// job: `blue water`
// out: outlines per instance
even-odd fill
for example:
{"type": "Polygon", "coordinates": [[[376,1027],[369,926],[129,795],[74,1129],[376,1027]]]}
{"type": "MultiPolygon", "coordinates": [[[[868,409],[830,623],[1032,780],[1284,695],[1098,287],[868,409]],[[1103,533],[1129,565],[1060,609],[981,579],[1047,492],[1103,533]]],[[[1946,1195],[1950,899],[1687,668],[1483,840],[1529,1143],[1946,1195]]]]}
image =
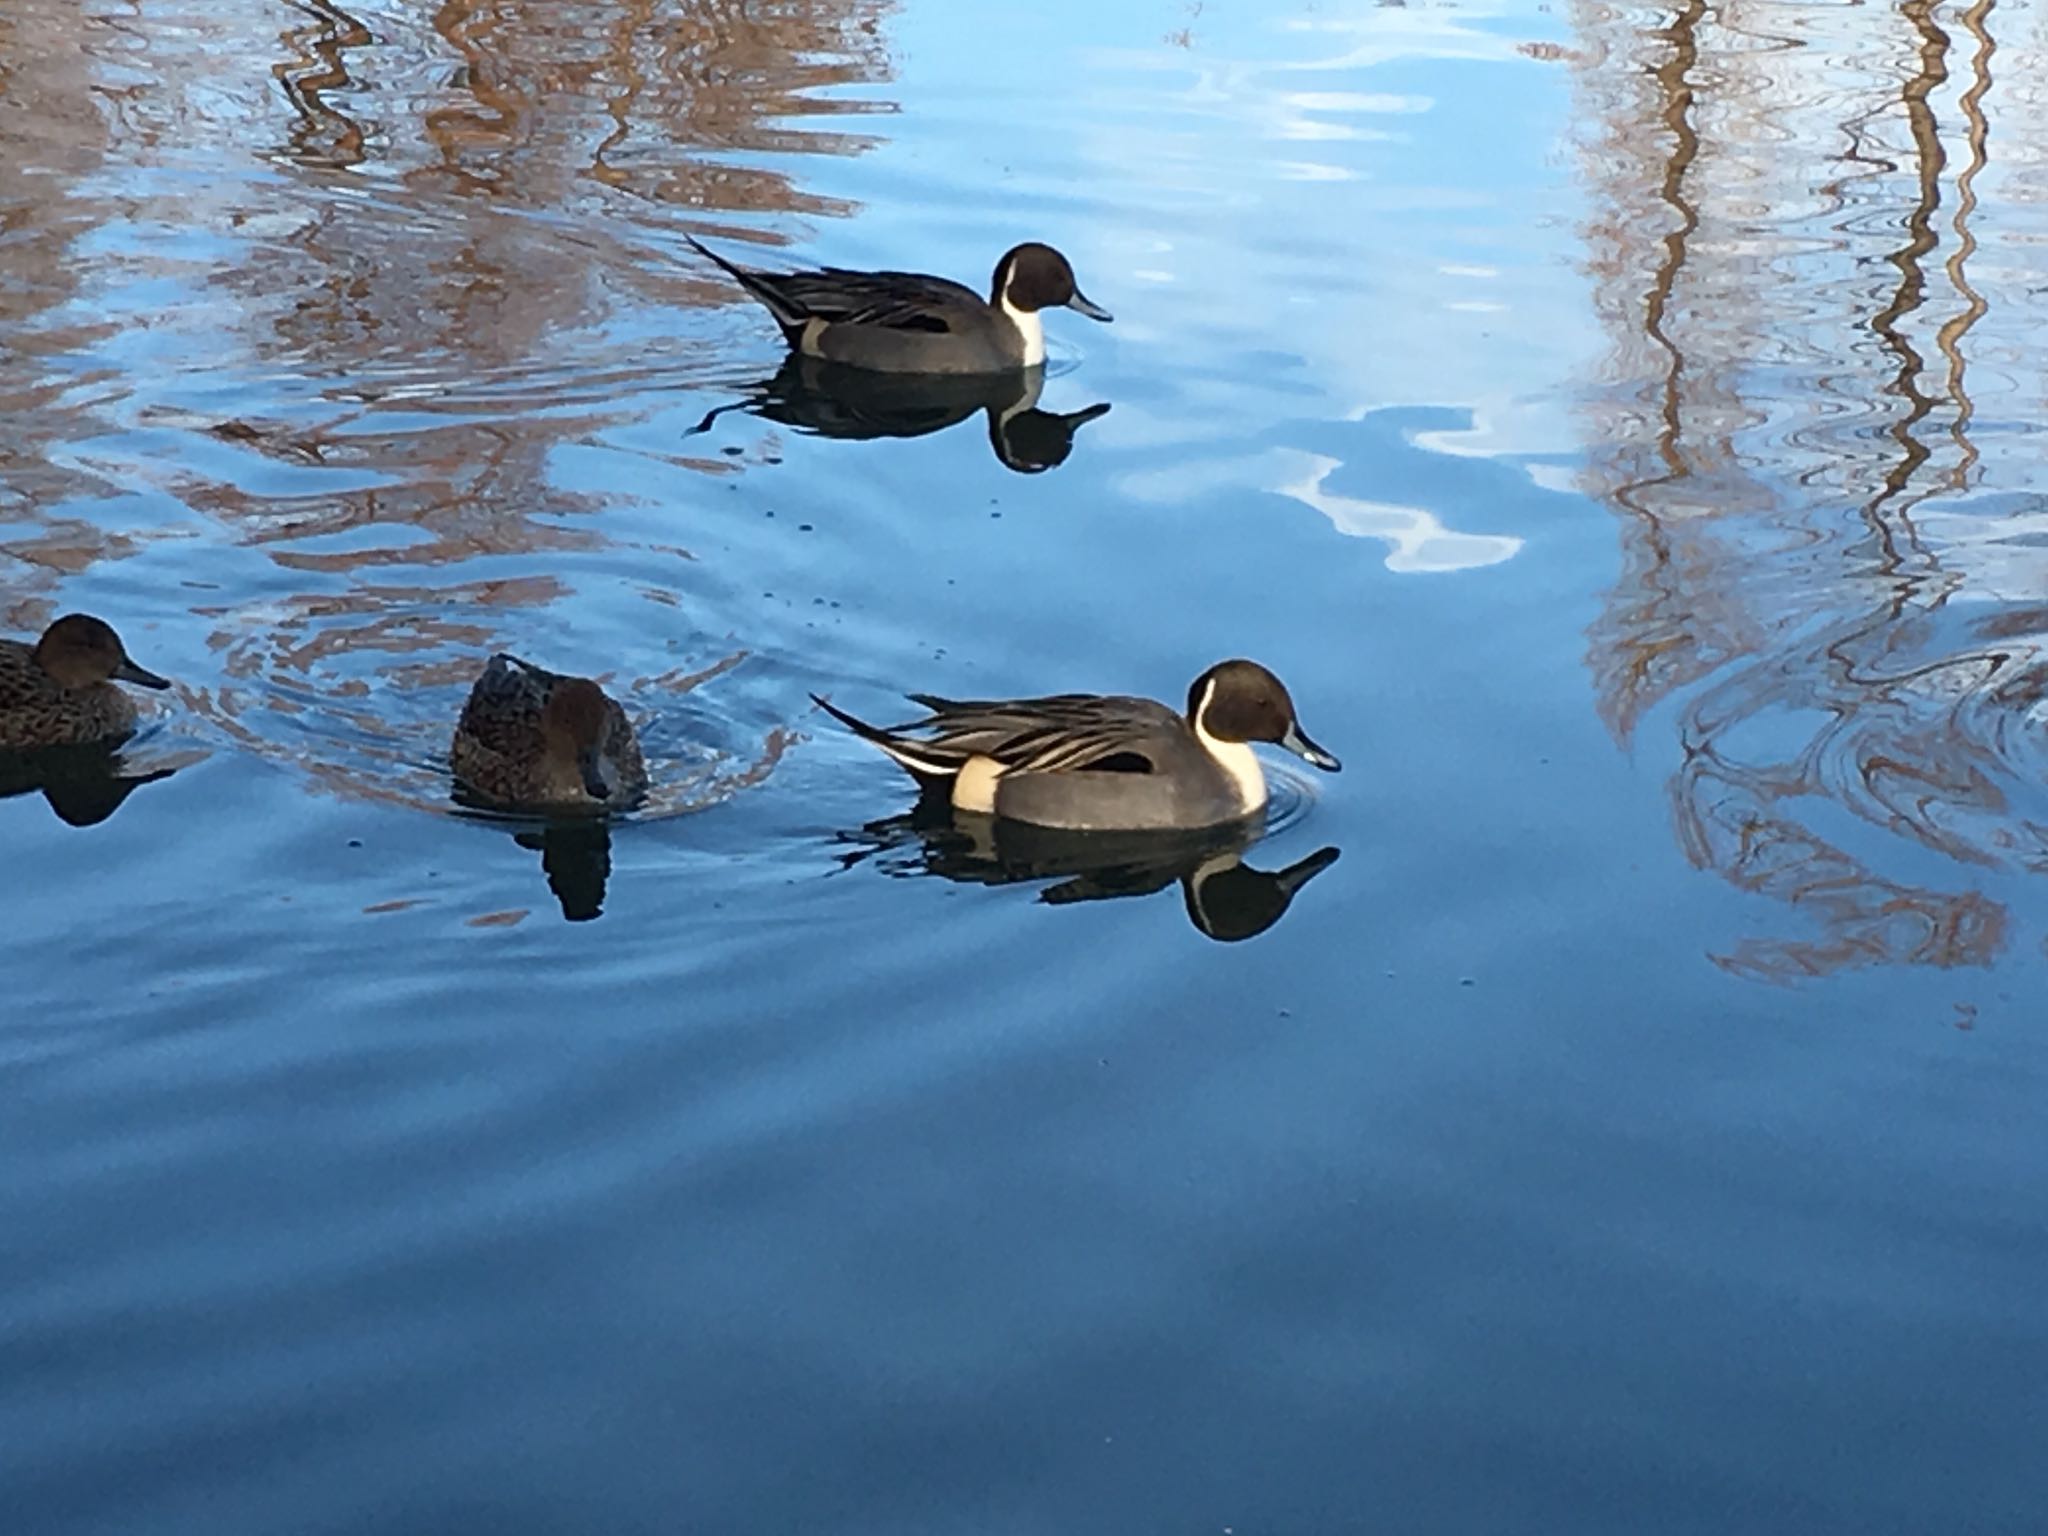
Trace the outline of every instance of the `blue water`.
{"type": "Polygon", "coordinates": [[[178,686],[100,784],[0,798],[0,1506],[8,1532],[1844,1532],[2039,1529],[2048,1054],[2033,1001],[2048,978],[2048,626],[2041,433],[2039,6],[1763,4],[1749,12],[1235,0],[1018,8],[847,0],[772,5],[9,0],[0,36],[0,630],[90,610],[178,686]],[[1235,653],[1273,666],[1346,771],[1314,780],[1279,763],[1272,830],[1209,867],[1003,863],[905,825],[909,782],[807,699],[890,717],[905,688],[966,696],[1092,688],[1180,700],[1195,673],[1235,653]],[[1052,239],[1115,324],[1056,315],[1041,412],[1109,411],[994,450],[985,410],[916,436],[838,437],[774,417],[755,389],[782,361],[774,327],[684,245],[693,233],[749,261],[921,267],[977,284],[1015,239],[1052,239]],[[640,721],[658,792],[602,835],[464,814],[441,757],[468,681],[495,648],[603,679],[640,721]]]}

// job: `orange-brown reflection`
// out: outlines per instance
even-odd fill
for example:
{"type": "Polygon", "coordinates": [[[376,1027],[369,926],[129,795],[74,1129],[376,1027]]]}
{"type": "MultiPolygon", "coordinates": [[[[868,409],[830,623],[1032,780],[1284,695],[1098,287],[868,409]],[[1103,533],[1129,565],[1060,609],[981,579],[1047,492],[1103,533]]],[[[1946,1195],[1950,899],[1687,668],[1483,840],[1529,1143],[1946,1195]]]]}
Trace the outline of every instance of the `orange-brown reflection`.
{"type": "MultiPolygon", "coordinates": [[[[1971,270],[1987,219],[2009,238],[2041,239],[2040,210],[2015,191],[1987,201],[1979,178],[2004,152],[2008,175],[2042,168],[2034,99],[2015,95],[2007,125],[1989,88],[2000,49],[1992,0],[1938,16],[1933,0],[1908,0],[1897,12],[1816,9],[1775,0],[1712,8],[1688,0],[1653,30],[1636,13],[1592,2],[1577,5],[1584,161],[1597,215],[1586,233],[1608,357],[1588,410],[1591,488],[1619,514],[1624,570],[1588,640],[1601,714],[1623,740],[1665,710],[1674,714],[1683,762],[1671,785],[1675,827],[1691,860],[1795,909],[1808,936],[1747,939],[1720,960],[1744,973],[1783,979],[1878,963],[1984,964],[2008,942],[2006,908],[1983,888],[1989,871],[2043,867],[2033,710],[2048,675],[2048,613],[2021,603],[2041,531],[2027,522],[2041,402],[2030,386],[2048,367],[2019,273],[1971,270]],[[1989,447],[1973,439],[1972,354],[1995,357],[2004,410],[2029,426],[1989,447]],[[1943,854],[1948,872],[1931,872],[1914,848],[1943,854]]],[[[2021,77],[2041,63],[2034,43],[2006,66],[2021,77]]]]}
{"type": "MultiPolygon", "coordinates": [[[[660,388],[717,374],[712,348],[668,340],[668,307],[727,295],[666,255],[681,215],[851,212],[803,183],[807,164],[867,147],[851,119],[892,109],[869,90],[891,71],[880,26],[894,0],[626,1],[599,6],[551,0],[161,0],[9,0],[0,13],[0,510],[6,629],[40,628],[62,579],[167,534],[206,530],[235,547],[207,553],[204,608],[224,674],[189,697],[223,732],[338,791],[446,808],[439,761],[466,676],[497,646],[533,647],[533,612],[587,588],[577,569],[624,542],[599,514],[636,500],[613,479],[563,483],[562,452],[628,427],[660,388]]],[[[788,732],[759,719],[727,729],[717,752],[675,745],[670,811],[715,799],[772,768],[788,732]]],[[[602,583],[678,609],[687,549],[642,537],[632,542],[633,589],[602,583]]],[[[648,474],[733,475],[739,460],[645,450],[648,474]]],[[[641,713],[690,688],[687,677],[642,678],[641,713]]]]}
{"type": "Polygon", "coordinates": [[[66,499],[105,492],[104,479],[60,461],[51,447],[84,431],[90,418],[78,397],[105,383],[105,370],[82,375],[59,364],[114,332],[111,322],[63,313],[80,291],[80,269],[71,254],[73,244],[105,215],[105,204],[75,190],[98,170],[108,150],[108,124],[94,98],[97,59],[80,45],[75,18],[65,7],[29,5],[0,9],[0,520],[38,522],[38,531],[9,538],[0,567],[7,585],[7,628],[31,628],[50,615],[47,603],[26,601],[27,592],[47,593],[65,575],[135,547],[79,518],[49,518],[45,510],[66,499]]]}

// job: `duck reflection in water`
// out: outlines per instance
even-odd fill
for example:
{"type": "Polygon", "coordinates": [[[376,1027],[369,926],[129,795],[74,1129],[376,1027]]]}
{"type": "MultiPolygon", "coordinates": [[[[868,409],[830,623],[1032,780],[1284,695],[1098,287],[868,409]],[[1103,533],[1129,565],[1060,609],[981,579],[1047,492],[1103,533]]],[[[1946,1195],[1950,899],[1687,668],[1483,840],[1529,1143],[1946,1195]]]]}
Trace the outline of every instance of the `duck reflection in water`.
{"type": "Polygon", "coordinates": [[[541,852],[543,872],[567,922],[581,922],[601,917],[610,869],[610,831],[604,822],[585,819],[577,822],[552,822],[544,827],[515,833],[515,840],[521,847],[541,852]]]}
{"type": "Polygon", "coordinates": [[[451,797],[466,814],[462,819],[488,823],[506,830],[520,848],[541,854],[541,870],[566,922],[587,922],[602,916],[611,868],[611,824],[605,816],[585,814],[516,815],[457,782],[451,797]]]}
{"type": "Polygon", "coordinates": [[[911,813],[873,822],[848,838],[865,845],[841,859],[846,868],[872,858],[884,872],[897,877],[936,876],[960,883],[992,886],[1051,881],[1037,898],[1052,906],[1152,895],[1179,883],[1189,922],[1209,939],[1229,943],[1255,937],[1278,923],[1302,888],[1339,859],[1340,850],[1328,845],[1275,872],[1255,868],[1242,861],[1264,829],[1245,822],[1197,831],[1071,832],[954,810],[941,799],[927,795],[911,813]]]}
{"type": "Polygon", "coordinates": [[[40,792],[55,815],[67,825],[79,828],[94,826],[110,818],[136,788],[168,778],[197,757],[142,767],[130,761],[115,747],[103,744],[82,744],[25,750],[0,750],[0,800],[40,792]]]}
{"type": "Polygon", "coordinates": [[[1056,413],[1037,409],[1045,378],[1043,368],[989,375],[893,374],[835,364],[793,354],[775,375],[753,386],[744,398],[708,412],[691,433],[707,432],[720,416],[737,409],[815,436],[851,441],[921,437],[955,426],[981,411],[986,413],[989,441],[996,458],[1015,473],[1035,474],[1066,462],[1080,428],[1111,410],[1107,401],[1074,412],[1056,413]]]}

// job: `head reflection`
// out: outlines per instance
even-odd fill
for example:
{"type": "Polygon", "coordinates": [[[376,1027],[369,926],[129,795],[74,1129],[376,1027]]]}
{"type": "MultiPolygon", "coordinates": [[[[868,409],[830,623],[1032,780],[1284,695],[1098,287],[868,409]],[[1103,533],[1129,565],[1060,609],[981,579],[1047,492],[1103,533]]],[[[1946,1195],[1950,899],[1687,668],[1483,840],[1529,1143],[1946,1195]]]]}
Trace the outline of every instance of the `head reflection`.
{"type": "Polygon", "coordinates": [[[466,819],[496,826],[506,831],[520,848],[541,854],[541,870],[566,922],[587,922],[602,916],[611,866],[610,822],[602,813],[588,812],[544,817],[507,812],[488,803],[457,783],[449,795],[466,819]]]}
{"type": "Polygon", "coordinates": [[[1338,859],[1339,849],[1326,846],[1279,870],[1259,870],[1242,861],[1264,830],[1256,822],[1187,832],[1072,832],[964,812],[927,800],[908,814],[873,822],[845,839],[859,845],[841,859],[847,867],[872,859],[887,874],[900,877],[935,876],[961,883],[993,886],[1043,882],[1038,900],[1051,906],[1153,895],[1178,884],[1190,924],[1207,937],[1225,944],[1255,937],[1279,922],[1301,889],[1338,859]]]}
{"type": "Polygon", "coordinates": [[[999,461],[1016,473],[1033,474],[1061,465],[1070,455],[1080,428],[1111,410],[1106,401],[1073,412],[1055,413],[1037,408],[1045,377],[1043,368],[992,376],[892,374],[837,365],[793,354],[776,374],[752,386],[742,398],[708,412],[692,432],[707,432],[722,415],[737,410],[817,436],[850,441],[920,437],[950,428],[984,411],[991,450],[999,461]]]}
{"type": "Polygon", "coordinates": [[[0,799],[40,793],[57,819],[76,829],[98,825],[112,816],[138,787],[165,780],[204,753],[145,766],[128,758],[118,749],[100,743],[0,752],[0,799]]]}

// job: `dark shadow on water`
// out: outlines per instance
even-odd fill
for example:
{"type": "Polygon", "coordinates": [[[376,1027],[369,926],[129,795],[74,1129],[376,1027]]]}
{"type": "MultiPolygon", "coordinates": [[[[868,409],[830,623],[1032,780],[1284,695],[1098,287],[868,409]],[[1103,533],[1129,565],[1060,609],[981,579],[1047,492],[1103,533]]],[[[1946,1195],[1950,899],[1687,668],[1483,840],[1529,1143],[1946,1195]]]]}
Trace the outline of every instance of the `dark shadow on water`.
{"type": "Polygon", "coordinates": [[[1051,881],[1037,899],[1052,906],[1152,895],[1179,884],[1190,923],[1208,938],[1227,943],[1255,937],[1278,923],[1299,891],[1340,857],[1337,847],[1325,847],[1276,872],[1252,868],[1242,858],[1265,831],[1257,821],[1191,832],[1075,833],[956,811],[940,801],[927,800],[909,813],[870,823],[845,839],[860,846],[841,858],[845,868],[873,859],[883,872],[896,877],[936,876],[959,883],[994,886],[1051,881]]]}
{"type": "Polygon", "coordinates": [[[504,827],[521,848],[540,853],[542,871],[566,922],[585,922],[602,916],[611,866],[610,820],[596,811],[547,817],[515,815],[477,796],[458,782],[451,788],[450,797],[466,813],[464,818],[504,827]]]}
{"type": "Polygon", "coordinates": [[[708,412],[692,433],[707,432],[721,415],[737,410],[816,436],[848,441],[920,437],[950,428],[984,411],[992,453],[1010,470],[1031,475],[1058,466],[1070,456],[1078,429],[1110,411],[1110,404],[1102,401],[1075,412],[1057,413],[1037,409],[1045,378],[1043,368],[997,376],[895,375],[845,367],[793,354],[775,375],[753,386],[743,398],[708,412]]]}
{"type": "Polygon", "coordinates": [[[0,799],[40,792],[59,821],[76,828],[92,827],[110,818],[138,787],[166,779],[187,764],[178,761],[146,768],[126,761],[116,746],[94,745],[45,748],[28,752],[0,752],[0,799]]]}
{"type": "Polygon", "coordinates": [[[601,916],[610,870],[610,838],[608,825],[601,820],[551,822],[544,827],[513,834],[519,846],[542,853],[542,870],[567,922],[589,921],[601,916]]]}

